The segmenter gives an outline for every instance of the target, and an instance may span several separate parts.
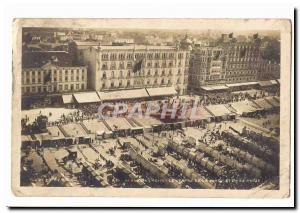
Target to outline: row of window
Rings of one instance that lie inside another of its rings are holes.
[[[85,84],[60,84],[56,86],[52,85],[46,86],[30,86],[22,87],[22,94],[27,93],[34,93],[51,92],[56,92],[69,91],[78,90],[82,90],[86,89]]]
[[[136,54],[132,53],[104,53],[101,55],[101,59],[105,61],[106,60],[134,60],[140,58],[146,58],[150,60],[155,59],[175,59],[175,53],[135,53]],[[177,57],[180,59],[184,58],[184,53],[178,53]]]
[[[256,77],[254,76],[250,77],[242,77],[228,78],[226,80],[227,82],[231,82],[244,81],[251,81],[256,80]]]
[[[86,71],[86,69],[79,69],[81,68],[73,69],[66,69],[62,68],[64,69],[58,69],[50,70],[52,69],[46,70],[28,70],[24,71],[24,74],[25,76],[36,75],[40,76],[42,73],[48,72],[47,73],[51,72],[54,75],[58,74],[56,73],[68,75],[71,74],[71,75],[75,74],[80,75],[80,73],[84,74]]]
[[[83,75],[82,74],[81,78],[78,76],[74,77],[73,75],[71,76],[66,76],[63,78],[60,74],[59,77],[55,77],[49,76],[50,79],[48,80],[44,78],[48,78],[46,76],[46,74],[43,78],[39,76],[38,78],[33,77],[30,79],[29,77],[25,78],[23,78],[23,83],[26,84],[43,84],[47,81],[52,82],[64,82],[85,81],[85,76]]]
[[[255,70],[246,70],[244,71],[228,71],[227,74],[230,75],[248,75],[246,74],[250,75],[253,74],[253,75],[257,73]]]
[[[118,65],[118,67],[116,63],[114,63],[114,62],[109,65],[110,64],[103,62],[101,68],[102,70],[106,70],[111,69],[109,70],[122,69],[132,69],[134,64],[132,62],[128,62],[125,64],[122,62],[121,61]],[[174,67],[175,63],[171,62],[161,62],[163,63],[155,62],[156,63],[148,62],[145,64],[146,63],[141,62],[141,67],[146,68],[144,67],[151,68],[165,68],[169,67],[170,68]],[[179,67],[183,66],[183,64],[179,61],[177,65]]]
[[[167,71],[163,70],[160,72],[157,70],[156,69],[153,73],[150,69],[146,71],[146,76],[171,76],[173,75],[172,70]],[[127,71],[129,72],[124,71],[124,73],[122,70],[117,72],[119,73],[118,77],[127,77],[142,76],[142,74],[141,72],[137,72]],[[117,77],[117,76],[114,71],[110,71],[108,76],[105,71],[103,71],[102,76],[103,79],[110,78],[108,77],[112,78]],[[174,72],[175,75],[181,75],[182,73],[181,69],[178,69],[178,71],[176,73]]]
[[[124,82],[120,81],[121,82],[112,82],[109,84],[108,84],[104,82],[102,85],[102,87],[103,89],[116,88],[131,87],[140,83],[138,82],[140,81],[136,80],[132,81],[128,80]],[[143,82],[143,84],[147,86],[154,85],[172,85],[172,83],[171,79],[164,79],[158,80],[160,79],[155,79],[152,81],[148,79],[147,81]],[[183,82],[179,79],[177,79],[176,83],[179,84],[180,84]]]

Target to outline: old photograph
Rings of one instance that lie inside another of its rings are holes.
[[[69,19],[17,19],[14,24],[13,73],[14,77],[12,146],[13,154],[13,188],[16,194],[22,196],[88,196],[107,195],[135,196],[148,191],[161,196],[199,196],[219,197],[270,196],[289,197],[289,180],[290,146],[289,131],[290,113],[290,42],[291,32],[289,20],[260,20],[142,19],[103,19],[91,20]],[[163,190],[161,195],[157,190]]]

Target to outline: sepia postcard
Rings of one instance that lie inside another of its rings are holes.
[[[62,19],[15,19],[13,23],[13,80],[12,115],[12,191],[17,196],[30,197],[39,196],[168,197],[286,198],[290,196],[291,132],[290,127],[291,37],[291,21],[286,19]]]

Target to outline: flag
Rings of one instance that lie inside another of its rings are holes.
[[[134,64],[133,67],[133,71],[134,73],[140,71],[142,67],[143,62],[143,58],[139,59],[137,59]]]
[[[213,55],[214,60],[218,60],[220,56],[220,51],[216,51],[218,52],[215,52],[214,57]]]
[[[48,72],[44,77],[44,84],[49,83],[47,82],[51,81],[51,72]]]
[[[241,58],[245,57],[246,53],[246,49],[244,47],[242,50],[241,48],[240,55]]]

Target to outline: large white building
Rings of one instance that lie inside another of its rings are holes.
[[[22,94],[25,95],[29,94],[54,93],[65,93],[77,91],[83,91],[87,89],[87,66],[73,66],[70,56],[67,52],[61,51],[48,51],[46,52],[29,52],[23,54],[22,73]]]
[[[80,61],[88,66],[88,84],[91,89],[99,91],[108,91],[126,89],[160,87],[174,87],[179,94],[185,94],[187,87],[187,77],[189,56],[189,52],[178,47],[164,46],[131,45],[126,46],[102,46],[98,45],[83,49],[78,50],[78,56]],[[138,69],[134,68],[138,65]]]

